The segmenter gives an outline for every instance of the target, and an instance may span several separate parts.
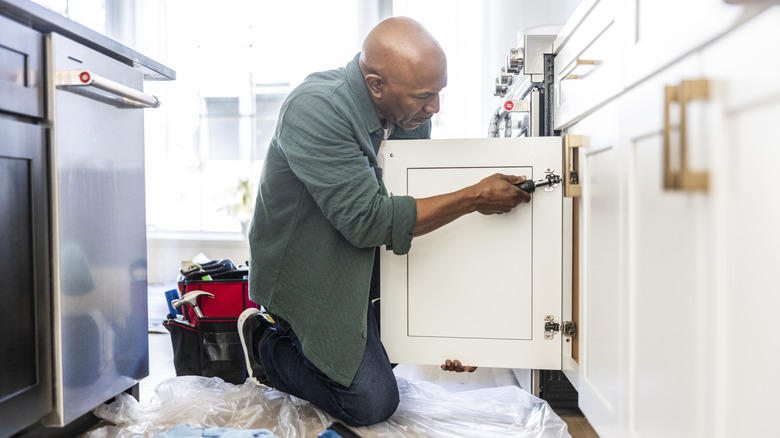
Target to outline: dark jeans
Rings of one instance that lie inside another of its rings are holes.
[[[315,367],[303,354],[299,340],[286,321],[277,317],[275,325],[276,331],[269,330],[259,344],[258,351],[269,380],[274,388],[308,401],[338,419],[352,426],[370,425],[384,421],[394,413],[399,403],[399,396],[397,384],[392,368],[379,336],[378,326],[373,307],[370,303],[367,315],[367,339],[364,357],[351,386],[345,387],[333,381]]]

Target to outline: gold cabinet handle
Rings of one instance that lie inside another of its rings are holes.
[[[700,79],[698,80],[683,80],[679,86],[667,86],[665,90],[664,123],[663,153],[664,183],[664,189],[670,191],[696,191],[707,192],[709,183],[709,174],[705,171],[694,172],[689,169],[687,159],[687,104],[696,99],[705,100],[710,98],[710,81]],[[671,119],[670,108],[673,102],[679,102],[680,114],[679,119],[680,125],[679,132],[678,165],[677,169],[673,169],[672,163],[671,132]]]
[[[585,60],[577,58],[574,62],[571,68],[564,74],[562,76],[564,80],[569,79],[581,79],[591,73],[599,63],[599,61],[591,60]]]
[[[582,187],[579,181],[580,176],[578,167],[578,148],[582,146],[582,136],[578,135],[564,135],[564,196],[567,197],[577,198],[582,196]]]

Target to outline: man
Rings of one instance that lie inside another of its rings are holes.
[[[384,421],[395,412],[399,401],[395,375],[380,340],[369,294],[378,292],[377,248],[384,246],[399,255],[408,253],[413,237],[428,233],[468,213],[501,214],[530,199],[530,195],[514,186],[526,177],[495,174],[459,191],[423,199],[401,196],[388,197],[376,155],[383,139],[422,139],[430,137],[430,118],[439,111],[439,92],[447,85],[446,58],[439,44],[420,24],[408,18],[395,17],[381,22],[368,34],[360,54],[343,68],[311,75],[291,93],[281,108],[278,125],[267,154],[250,235],[250,292],[252,300],[266,307],[268,316],[250,308],[241,315],[238,325],[252,380],[305,399],[349,425],[360,426]],[[464,366],[448,360],[443,369],[462,371]]]

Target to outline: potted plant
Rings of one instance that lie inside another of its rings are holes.
[[[255,197],[254,191],[248,178],[240,178],[235,190],[231,195],[232,202],[219,210],[226,210],[229,215],[235,218],[240,222],[244,236],[248,237],[248,228],[253,216]]]

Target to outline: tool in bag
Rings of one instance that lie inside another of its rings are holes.
[[[251,301],[248,294],[248,268],[244,267],[238,268],[229,260],[216,260],[200,265],[195,265],[186,271],[182,270],[178,278],[178,286],[180,298],[186,306],[183,312],[187,321],[197,327],[199,318],[205,317],[218,318],[236,318],[246,309],[251,307],[258,308],[257,304]],[[189,295],[199,291],[206,292],[206,294]]]
[[[181,271],[178,280],[178,291],[179,297],[170,301],[171,307],[176,310],[182,309],[182,318],[170,315],[163,325],[170,333],[174,354],[174,366],[177,375],[196,375],[208,377],[218,377],[227,382],[238,384],[244,383],[248,375],[242,347],[237,329],[238,316],[248,307],[260,307],[248,298],[248,268],[237,267],[229,260],[214,260],[204,264],[195,265]]]

